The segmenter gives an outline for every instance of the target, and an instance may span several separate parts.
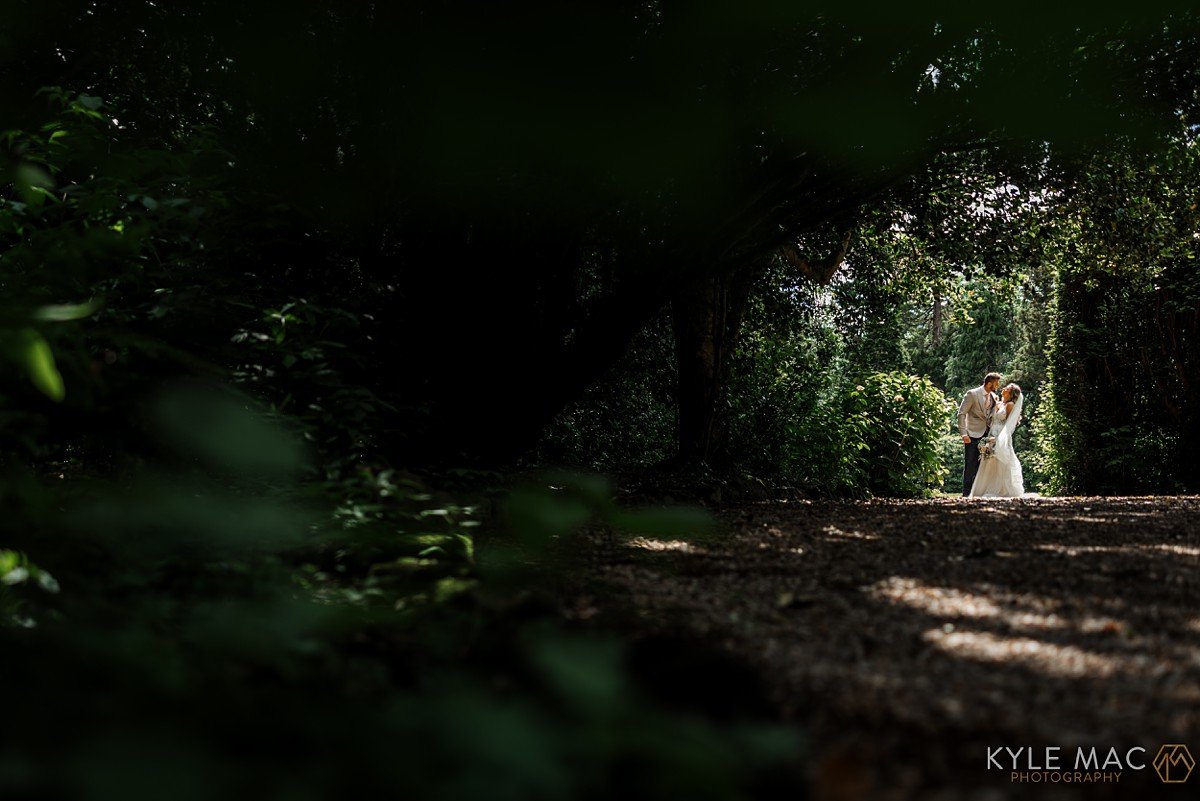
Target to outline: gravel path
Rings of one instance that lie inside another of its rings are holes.
[[[1192,798],[1200,791],[1200,766],[1185,785],[1163,785],[1150,763],[1163,743],[1185,743],[1200,760],[1200,499],[1190,497],[895,501],[765,504],[725,512],[731,532],[712,543],[641,539],[610,552],[599,569],[632,604],[649,631],[687,633],[724,646],[759,669],[780,714],[803,723],[809,734],[812,798],[839,799]],[[1125,754],[1133,745],[1147,748],[1145,770],[1123,769],[1120,782],[1013,784],[1009,770],[987,769],[987,747],[1059,747],[1063,766],[1072,769],[1077,746]]]

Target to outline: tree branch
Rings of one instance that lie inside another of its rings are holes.
[[[810,262],[802,257],[793,244],[785,244],[779,249],[778,254],[786,263],[795,268],[803,275],[816,283],[823,285],[828,284],[838,269],[844,262],[851,240],[851,230],[847,229],[844,234],[837,250],[827,258],[816,262]]]

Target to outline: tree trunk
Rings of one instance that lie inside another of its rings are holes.
[[[735,347],[750,288],[758,270],[747,270],[703,280],[679,293],[672,303],[672,313],[678,372],[677,406],[678,412],[678,459],[683,464],[705,463],[719,465],[725,463],[729,454],[728,422],[725,403],[731,355]]]
[[[731,356],[736,346],[751,287],[772,256],[766,256],[745,269],[729,271],[702,279],[677,293],[671,304],[678,373],[677,401],[678,461],[684,465],[702,463],[720,467],[726,464],[730,455],[726,398]],[[779,257],[809,280],[824,284],[829,282],[844,260],[851,241],[851,232],[847,230],[833,253],[819,261],[808,261],[790,244],[779,250]]]
[[[932,309],[932,343],[935,347],[941,344],[943,331],[943,310],[942,299],[939,295],[934,298]]]

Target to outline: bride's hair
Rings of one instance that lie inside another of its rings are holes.
[[[1010,390],[1010,400],[1015,401],[1021,397],[1022,391],[1020,386],[1015,383],[1011,383],[1005,388]]]

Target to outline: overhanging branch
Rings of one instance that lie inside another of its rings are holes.
[[[778,252],[779,257],[786,263],[814,282],[822,285],[828,284],[838,269],[844,262],[851,240],[851,230],[846,230],[836,251],[827,258],[813,263],[802,257],[794,245],[786,244],[781,247]]]

